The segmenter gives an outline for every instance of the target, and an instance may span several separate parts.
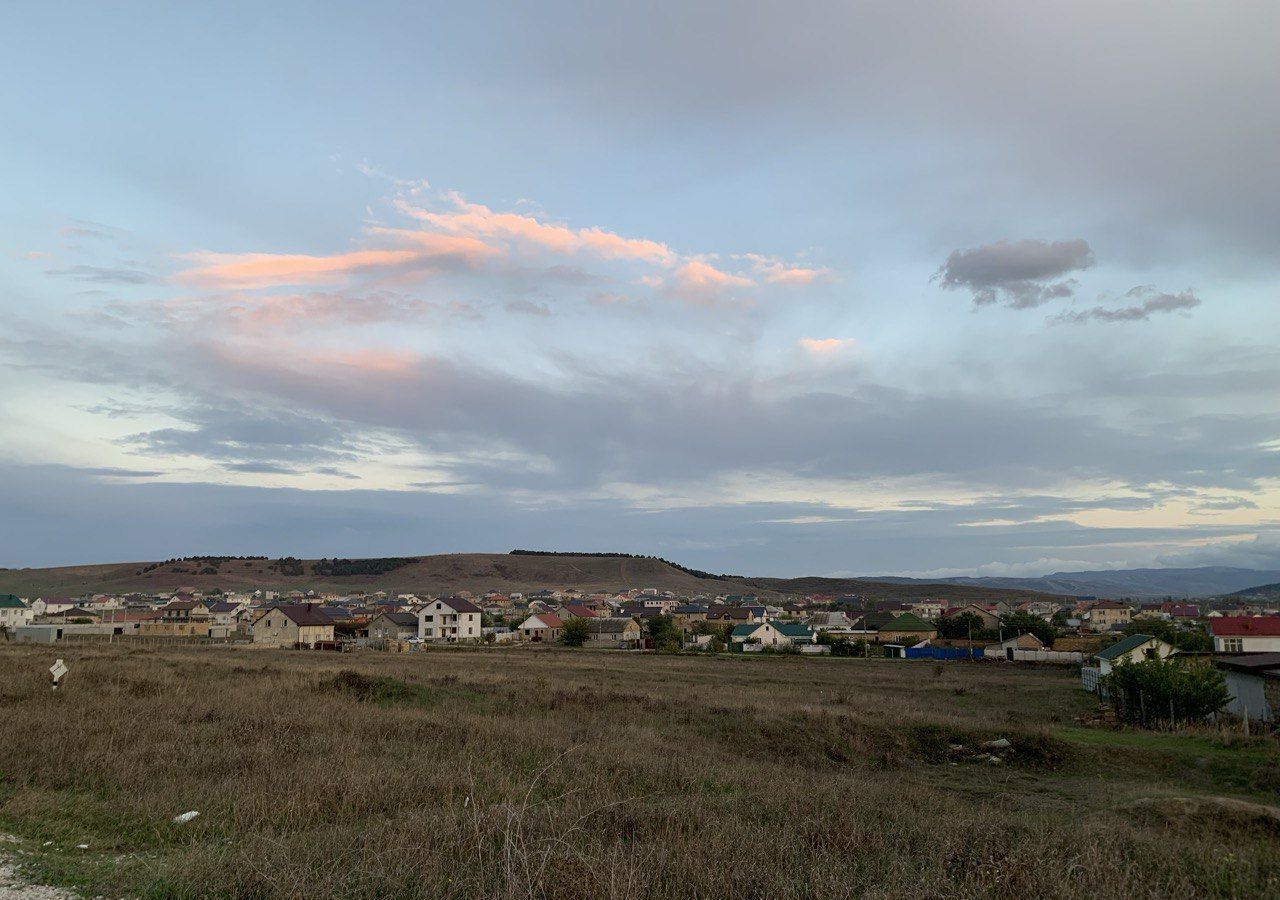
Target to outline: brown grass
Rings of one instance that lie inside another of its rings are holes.
[[[477,897],[615,898],[714,897],[1274,897],[1280,887],[1280,838],[1248,816],[1225,817],[1212,828],[1188,828],[1181,818],[1132,805],[1148,799],[1219,795],[1280,770],[1275,743],[1212,747],[1210,764],[1176,767],[1162,749],[1111,751],[1104,735],[1072,740],[1073,721],[1088,705],[1066,669],[876,661],[643,655],[555,649],[444,651],[408,656],[367,653],[349,656],[222,648],[58,647],[72,672],[57,694],[46,683],[52,649],[0,646],[0,828],[28,839],[42,877],[111,896],[300,898]],[[1003,735],[1015,744],[1001,764],[985,762],[976,745]],[[187,826],[170,820],[190,808],[202,814]],[[1254,801],[1277,803],[1280,781]]]

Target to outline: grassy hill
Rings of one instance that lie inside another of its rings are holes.
[[[1227,596],[1234,597],[1264,599],[1265,600],[1280,600],[1280,583],[1274,583],[1256,586],[1233,592]]]
[[[34,569],[0,569],[0,593],[12,592],[22,596],[75,596],[96,592],[162,592],[182,588],[240,590],[257,588],[318,591],[383,590],[439,594],[465,590],[529,591],[573,587],[588,591],[647,586],[687,594],[754,593],[770,597],[818,592],[855,593],[875,599],[945,597],[957,600],[976,600],[1006,597],[1021,599],[1047,596],[1033,592],[941,584],[896,584],[854,579],[703,578],[658,559],[632,557],[487,554],[446,554],[394,559],[342,561],[351,565],[320,564],[318,560],[245,559],[205,557],[159,563],[137,562]]]

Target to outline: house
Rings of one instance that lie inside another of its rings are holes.
[[[881,643],[902,643],[912,645],[936,637],[937,633],[934,626],[924,621],[910,612],[900,614],[880,627],[876,640]]]
[[[947,601],[938,599],[916,601],[912,603],[909,611],[921,618],[927,620],[931,620],[936,619],[942,616],[947,607]]]
[[[446,642],[479,641],[482,635],[482,614],[480,608],[469,600],[459,597],[435,599],[419,609],[417,613],[419,638]]]
[[[595,610],[589,606],[578,603],[571,603],[563,605],[556,610],[556,614],[563,620],[567,620],[570,618],[594,618],[598,615]]]
[[[161,618],[164,623],[184,623],[196,620],[207,620],[210,616],[210,606],[201,601],[191,600],[173,600],[161,608]]]
[[[405,640],[417,637],[419,626],[418,616],[412,613],[398,612],[382,612],[371,619],[368,628],[369,639],[378,641],[395,640]]]
[[[1280,652],[1280,616],[1223,616],[1210,620],[1215,652],[1223,653]]]
[[[773,621],[769,622],[779,634],[791,644],[800,645],[815,644],[815,634],[806,624],[792,621]]]
[[[1163,659],[1178,652],[1173,646],[1153,636],[1141,634],[1133,634],[1097,653],[1094,658],[1098,661],[1099,675],[1105,676],[1110,673],[1113,667],[1122,662],[1138,662],[1146,660]]]
[[[304,604],[275,605],[261,611],[253,622],[253,642],[276,647],[300,647],[313,648],[319,643],[334,642],[334,629],[332,620],[322,614],[312,606]]]
[[[943,614],[948,618],[969,614],[977,617],[982,624],[974,630],[998,630],[1000,623],[999,615],[990,607],[973,603],[962,606],[950,608]]]
[[[34,610],[23,601],[15,595],[9,594],[0,595],[0,630],[17,628],[18,626],[30,624],[34,618]]]
[[[1248,720],[1275,723],[1280,722],[1280,652],[1248,653],[1215,660],[1215,665],[1222,673],[1232,697],[1224,711]]]
[[[1010,661],[1014,660],[1016,651],[1029,650],[1044,650],[1044,643],[1032,633],[1025,633],[1013,636],[997,643],[984,643],[983,650],[983,658],[988,659],[1003,660]]]
[[[708,608],[698,604],[681,604],[671,609],[671,614],[681,627],[687,627],[696,622],[708,620]]]
[[[780,632],[773,622],[752,622],[737,625],[733,628],[730,636],[731,644],[759,644],[763,646],[785,646],[790,644],[791,640]]]
[[[1161,606],[1161,611],[1168,615],[1172,620],[1195,620],[1200,618],[1201,614],[1199,607],[1193,604],[1185,603],[1171,603],[1166,603]]]
[[[31,605],[35,616],[53,616],[71,609],[77,606],[77,602],[74,598],[58,597],[38,597]]]
[[[563,627],[564,621],[554,613],[535,613],[522,622],[518,630],[523,638],[532,642],[552,643],[559,640]]]
[[[1132,611],[1130,607],[1120,602],[1103,600],[1092,604],[1087,613],[1090,629],[1097,631],[1109,631],[1130,623],[1132,616]]]
[[[853,627],[853,622],[846,613],[840,611],[816,612],[807,620],[807,624],[813,629],[820,631],[849,629]]]
[[[611,646],[626,649],[631,649],[641,646],[643,639],[643,631],[639,623],[632,617],[594,617],[587,620],[588,628],[588,643],[598,646]]]
[[[764,606],[744,606],[740,607],[722,607],[708,612],[708,620],[717,621],[723,621],[748,624],[766,620],[766,611]]]

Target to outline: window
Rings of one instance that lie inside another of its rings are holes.
[[[1241,638],[1229,638],[1223,640],[1223,652],[1243,652],[1243,642]]]

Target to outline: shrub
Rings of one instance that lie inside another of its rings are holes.
[[[1121,720],[1135,724],[1167,723],[1199,721],[1221,710],[1231,698],[1221,673],[1213,667],[1187,665],[1175,657],[1166,659],[1119,663],[1103,680],[1110,692],[1112,704]]]
[[[580,647],[589,639],[589,627],[587,621],[580,617],[572,617],[564,624],[560,639],[563,644],[570,647]]]

